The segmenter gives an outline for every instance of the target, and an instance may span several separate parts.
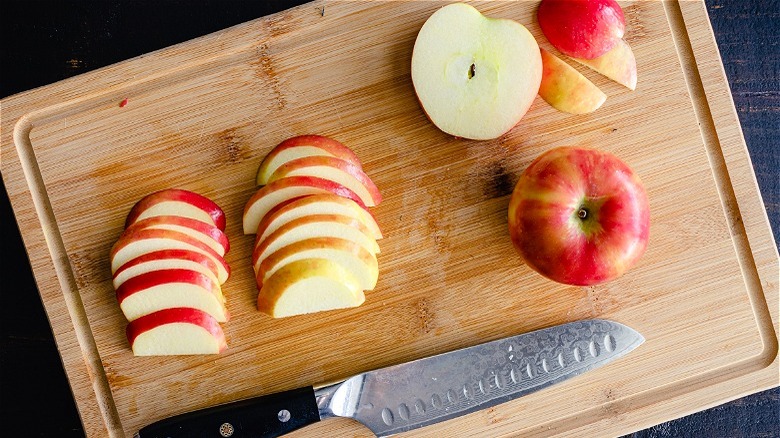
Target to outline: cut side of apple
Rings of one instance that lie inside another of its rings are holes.
[[[170,269],[153,271],[133,277],[124,282],[116,291],[116,297],[125,316],[130,322],[141,317],[164,309],[182,307],[189,307],[201,310],[211,315],[219,322],[224,322],[228,320],[228,314],[224,304],[225,300],[218,283],[208,276],[198,272],[184,269]]]
[[[558,110],[573,114],[583,114],[592,112],[599,108],[606,100],[606,95],[597,87],[576,70],[554,55],[541,48],[541,52],[544,68],[539,94],[546,102]]]
[[[306,216],[322,214],[339,215],[359,219],[370,230],[372,238],[379,240],[383,238],[381,231],[374,217],[369,211],[352,200],[331,194],[321,194],[302,197],[280,206],[268,212],[259,225],[257,231],[257,239],[261,241],[282,226],[293,220]]]
[[[130,232],[140,229],[164,229],[176,231],[187,234],[211,247],[215,252],[222,256],[229,251],[229,242],[225,233],[217,227],[195,219],[178,216],[156,216],[137,221],[125,231]]]
[[[618,83],[625,86],[631,90],[635,90],[637,82],[637,67],[635,57],[630,47],[622,38],[613,48],[603,55],[594,59],[571,58],[584,65]]]
[[[295,261],[306,259],[327,259],[339,264],[353,275],[358,281],[362,290],[374,290],[378,279],[378,266],[376,256],[361,246],[351,241],[337,238],[324,237],[303,240],[283,247],[271,254],[261,262],[254,266],[258,287],[261,288],[264,282],[279,269]]]
[[[126,329],[127,338],[135,356],[217,354],[225,350],[227,346],[224,333],[217,320],[207,313],[197,309],[187,308],[170,308],[144,316],[129,323]]]
[[[290,161],[300,158],[311,156],[327,156],[336,157],[347,161],[361,168],[361,164],[358,158],[353,151],[337,141],[329,138],[317,135],[304,135],[285,140],[274,148],[264,159],[258,169],[256,180],[257,185],[264,185],[269,182],[269,178],[277,168]]]
[[[219,283],[224,283],[229,276],[230,268],[221,256],[207,245],[198,240],[193,238],[186,234],[177,231],[157,229],[143,229],[127,233],[123,233],[122,237],[113,245],[110,255],[112,273],[116,272],[120,267],[129,261],[145,254],[163,250],[188,250],[197,252],[207,256],[214,262],[217,267]]]
[[[337,263],[326,259],[303,259],[288,264],[275,272],[264,284],[258,296],[257,309],[275,318],[286,317],[330,310],[356,307],[364,303],[365,297],[357,280],[345,269]]]
[[[208,198],[190,191],[178,189],[165,189],[148,195],[135,204],[127,216],[125,228],[129,227],[137,221],[156,216],[178,216],[187,217],[211,224],[224,231],[226,223],[224,213],[220,207]]]
[[[170,269],[186,269],[198,272],[208,276],[214,281],[221,285],[218,279],[218,270],[216,264],[208,257],[203,254],[188,250],[161,250],[139,256],[123,264],[113,275],[113,285],[116,290],[128,279],[149,272]]]
[[[356,202],[360,205],[364,205],[360,197],[347,187],[329,180],[310,176],[294,176],[276,180],[259,189],[248,201],[245,207],[243,217],[243,228],[244,234],[255,234],[264,216],[276,206],[291,199],[308,195],[329,193],[348,198]]]

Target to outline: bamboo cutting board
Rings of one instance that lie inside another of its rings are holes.
[[[573,320],[602,317],[628,324],[646,336],[646,343],[624,359],[559,386],[493,408],[413,432],[421,436],[549,436],[619,435],[777,385],[778,257],[703,3],[624,2],[628,39],[638,59],[639,83],[634,93],[582,69],[609,97],[603,107],[590,115],[575,116],[557,112],[538,98],[517,127],[498,140],[481,142],[450,138],[429,123],[417,104],[409,74],[411,51],[419,27],[442,2],[345,2],[311,3],[84,75],[2,100],[2,173],[86,431],[89,436],[130,436],[141,426],[168,416],[236,399],[340,379],[356,373]],[[273,321],[254,310],[256,292],[249,260],[253,237],[240,234],[243,205],[254,191],[254,175],[261,158],[282,139],[307,132],[331,136],[353,148],[386,199],[374,211],[385,235],[380,256],[380,283],[360,308]],[[224,287],[232,320],[224,325],[230,349],[220,356],[134,358],[124,337],[125,322],[112,293],[108,253],[132,205],[147,193],[169,187],[187,188],[212,198],[226,211],[232,248],[227,259],[234,273]],[[567,143],[595,147],[617,154],[637,171],[645,183],[651,203],[650,248],[637,266],[615,282],[590,288],[568,287],[543,279],[523,264],[512,248],[506,228],[508,198],[520,173],[538,154]],[[515,19],[527,26],[543,47],[550,48],[534,20],[536,2],[476,3],[485,15]],[[296,432],[293,436],[368,436],[368,429],[347,420],[333,419]]]

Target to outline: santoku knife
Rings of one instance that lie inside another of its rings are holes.
[[[332,416],[352,418],[362,423],[378,436],[387,436],[426,426],[502,403],[542,389],[608,363],[628,353],[645,341],[640,334],[627,326],[607,320],[585,320],[548,328],[360,374],[339,383],[318,388],[303,388],[230,403],[168,418],[144,427],[135,436],[139,438],[221,437],[275,437]]]

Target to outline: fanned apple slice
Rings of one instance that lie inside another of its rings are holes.
[[[343,159],[327,156],[309,156],[290,161],[279,167],[269,178],[269,182],[290,176],[313,176],[332,181],[342,185],[348,188],[358,195],[367,207],[375,206],[381,203],[382,197],[376,185],[361,168]]]
[[[348,198],[364,206],[360,197],[347,187],[329,180],[310,176],[293,176],[276,180],[259,189],[246,203],[243,216],[243,228],[244,234],[255,234],[262,218],[276,206],[291,199],[307,195],[331,193]]]
[[[337,263],[327,259],[302,259],[288,264],[275,272],[264,284],[258,296],[257,309],[275,318],[292,316],[330,310],[356,307],[362,304],[366,298],[357,279],[344,268]]]
[[[224,333],[217,320],[207,313],[200,310],[189,308],[170,308],[144,316],[129,323],[126,329],[126,336],[135,356],[182,355],[218,354],[226,349],[227,345]]]
[[[559,58],[542,48],[543,74],[539,94],[548,104],[560,111],[575,114],[583,114],[592,112],[599,108],[606,100],[606,95],[598,88],[575,69],[567,64]]]
[[[191,250],[205,255],[211,259],[217,267],[219,283],[224,283],[230,275],[230,268],[222,257],[207,245],[198,240],[178,231],[157,229],[142,229],[123,234],[112,248],[110,255],[112,273],[116,272],[122,265],[133,259],[142,255],[157,251],[176,249]]]
[[[225,300],[219,285],[208,276],[198,272],[184,269],[168,269],[164,270],[153,271],[133,277],[124,282],[116,291],[116,297],[125,316],[130,322],[141,317],[167,308],[188,307],[198,309],[208,313],[219,322],[224,322],[228,320],[228,313],[225,307]]]
[[[635,90],[637,82],[637,68],[635,56],[629,45],[621,38],[614,47],[600,57],[593,59],[571,58],[584,65],[618,83],[625,86],[631,90]]]
[[[218,268],[214,261],[204,254],[189,250],[174,249],[176,250],[162,250],[144,254],[126,262],[113,273],[113,285],[116,290],[128,279],[148,272],[169,269],[187,269],[199,272],[212,278],[215,282],[219,283],[218,276]]]
[[[329,237],[322,237],[303,240],[278,249],[267,257],[260,263],[254,265],[258,287],[261,288],[264,282],[278,270],[288,264],[298,260],[314,258],[331,260],[339,264],[352,274],[358,281],[362,290],[374,290],[378,279],[378,266],[376,256],[368,251],[363,247],[349,240]]]
[[[374,217],[369,211],[352,200],[331,194],[320,194],[301,197],[283,205],[278,206],[266,214],[257,229],[257,239],[262,240],[282,226],[291,221],[301,217],[322,214],[333,214],[357,218],[371,231],[371,236],[377,240],[384,238]]]
[[[127,228],[137,221],[156,216],[183,216],[209,223],[224,231],[226,222],[224,212],[216,203],[201,195],[190,191],[178,189],[165,189],[145,196],[133,206],[126,219],[125,228]]]
[[[223,256],[230,250],[228,238],[225,233],[217,227],[195,219],[179,216],[156,216],[137,221],[124,232],[133,231],[139,229],[164,229],[182,232],[206,244],[221,256]]]
[[[337,141],[329,138],[317,135],[302,135],[285,140],[274,148],[264,159],[258,169],[256,180],[257,185],[263,185],[267,184],[272,173],[279,167],[289,161],[300,158],[310,156],[330,156],[340,158],[352,163],[360,168],[361,164],[358,158],[353,151]]]

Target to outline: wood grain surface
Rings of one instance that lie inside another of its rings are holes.
[[[640,87],[634,94],[590,75],[611,96],[602,111],[576,118],[558,113],[539,100],[512,133],[495,142],[471,142],[449,138],[434,129],[419,111],[408,78],[408,59],[416,31],[436,4],[328,4],[327,20],[310,4],[49,87],[4,100],[2,133],[3,175],[88,435],[101,436],[108,430],[130,432],[157,418],[227,400],[342,377],[351,373],[557,323],[593,316],[612,318],[640,329],[649,342],[630,359],[575,383],[419,432],[454,434],[466,427],[485,435],[623,433],[777,383],[776,340],[770,313],[777,309],[777,255],[701,3],[673,4],[625,3],[632,21],[628,36],[640,62]],[[383,242],[381,286],[359,310],[273,322],[254,312],[248,252],[252,241],[240,235],[240,210],[253,189],[252,176],[261,157],[284,137],[305,131],[332,135],[354,148],[387,199],[376,211],[387,237]],[[234,276],[226,287],[234,320],[227,325],[231,352],[217,358],[133,359],[123,338],[121,314],[113,301],[105,254],[120,232],[122,219],[133,202],[149,191],[169,186],[187,187],[213,197],[228,212]],[[574,141],[611,150],[635,167],[647,184],[653,212],[651,249],[637,268],[617,282],[598,288],[567,288],[544,281],[521,264],[506,239],[505,209],[514,180],[532,158],[552,146]],[[519,19],[543,42],[527,4],[479,4],[485,13]],[[366,430],[348,422],[331,421],[301,432],[305,434],[365,434]],[[565,405],[572,396],[581,403]],[[117,106],[127,96],[128,107]]]

